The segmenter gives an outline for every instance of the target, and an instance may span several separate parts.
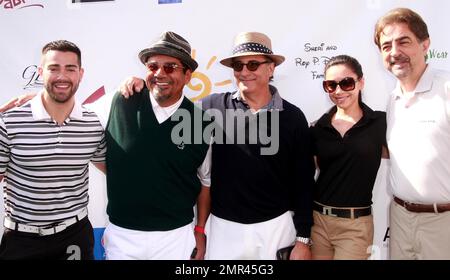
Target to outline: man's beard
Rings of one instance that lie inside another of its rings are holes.
[[[56,93],[53,91],[54,85],[58,82],[53,82],[55,83],[47,84],[45,87],[45,88],[51,99],[58,103],[64,103],[71,99],[74,95],[78,88],[78,85],[74,85],[73,83],[69,82],[69,90],[67,93],[61,94]]]
[[[171,95],[169,94],[162,94],[160,90],[152,90],[153,99],[154,97],[155,99],[159,104],[159,102],[163,102],[169,99],[170,99]]]
[[[161,87],[157,85],[158,79],[154,78],[153,78],[149,80],[147,84],[150,84],[150,91],[154,98],[158,103],[163,102],[171,98],[172,94],[163,92],[168,91],[171,89],[167,88],[161,88]],[[172,83],[170,81],[166,82],[170,85],[172,85]]]

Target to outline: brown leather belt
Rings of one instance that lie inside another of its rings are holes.
[[[435,213],[440,213],[448,211],[450,211],[450,203],[444,204],[420,204],[407,202],[395,196],[394,197],[394,201],[398,204],[405,208],[407,210],[411,212],[422,213],[422,212]]]
[[[361,208],[339,208],[322,205],[314,201],[313,205],[313,209],[319,212],[324,215],[332,216],[336,217],[345,218],[355,219],[363,216],[367,216],[371,214],[372,213],[371,208],[370,206]]]

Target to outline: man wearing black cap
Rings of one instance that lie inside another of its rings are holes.
[[[187,120],[174,121],[173,116],[185,111],[192,116],[204,113],[183,95],[183,88],[190,80],[192,72],[197,68],[198,64],[191,56],[189,43],[175,32],[164,32],[156,42],[139,53],[139,59],[147,67],[146,86],[138,93],[127,100],[119,93],[114,96],[106,130],[107,148],[107,190],[108,202],[107,211],[110,222],[105,231],[103,239],[107,259],[189,259],[194,247],[196,254],[192,254],[192,258],[203,259],[205,252],[206,238],[203,230],[209,214],[209,168],[206,159],[209,145],[203,141],[193,141],[195,132],[188,141],[180,141],[172,135],[174,127]],[[197,202],[197,224],[193,226],[193,207]],[[189,122],[191,131],[203,133],[202,129],[194,129],[193,116]],[[204,128],[208,124],[202,121],[200,125]]]

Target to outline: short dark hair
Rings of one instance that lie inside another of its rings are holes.
[[[386,26],[395,23],[403,23],[407,25],[414,35],[418,38],[419,42],[423,42],[425,40],[429,38],[428,28],[426,24],[420,16],[415,12],[407,8],[397,8],[390,11],[380,18],[377,22],[375,26],[374,37],[374,41],[380,50],[381,48],[380,41],[380,37],[383,30]]]
[[[76,54],[78,59],[78,63],[81,68],[81,52],[79,48],[73,43],[69,41],[65,40],[57,40],[47,43],[42,49],[42,55],[45,55],[48,51],[53,50],[65,52],[71,52]]]
[[[357,76],[358,79],[361,79],[363,76],[362,66],[361,65],[356,58],[346,55],[340,55],[332,57],[325,65],[324,74],[325,74],[330,67],[338,65],[344,65],[351,69]],[[360,90],[358,100],[361,105],[362,102],[362,94]]]

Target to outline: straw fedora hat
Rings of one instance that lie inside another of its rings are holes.
[[[264,55],[272,59],[276,66],[280,65],[285,60],[285,56],[277,55],[273,54],[271,42],[270,38],[266,35],[262,33],[256,32],[242,32],[235,37],[233,51],[231,56],[224,59],[219,62],[227,67],[231,67],[232,62],[234,58],[238,57],[254,55]]]
[[[159,54],[166,55],[180,59],[180,61],[190,68],[192,72],[198,67],[198,63],[192,58],[191,53],[191,47],[187,40],[182,37],[174,32],[168,31],[162,33],[158,39],[148,48],[144,49],[140,52],[138,56],[142,63],[145,64],[148,58],[148,57]]]

